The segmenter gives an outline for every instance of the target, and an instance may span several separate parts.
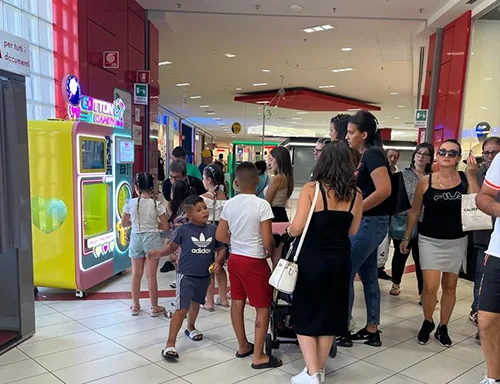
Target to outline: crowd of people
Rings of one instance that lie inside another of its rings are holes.
[[[396,149],[384,151],[376,118],[369,111],[360,111],[353,115],[338,115],[331,120],[329,140],[320,140],[313,149],[317,163],[309,181],[301,190],[295,215],[291,221],[286,207],[295,187],[291,157],[286,147],[277,147],[269,153],[268,162],[240,163],[235,171],[237,195],[229,200],[223,159],[214,160],[211,150],[203,150],[200,168],[187,163],[185,150],[181,147],[174,149],[167,179],[162,186],[166,207],[155,199],[153,176],[146,173],[137,174],[135,186],[136,197],[125,205],[122,226],[131,226],[130,256],[132,260],[132,316],[139,313],[140,280],[146,269],[151,303],[151,317],[166,314],[171,318],[168,340],[161,354],[168,361],[177,361],[176,340],[185,318],[187,322],[184,334],[196,343],[204,336],[195,326],[199,310],[215,311],[216,306],[230,307],[231,320],[238,343],[237,358],[252,356],[252,369],[278,368],[282,363],[280,359],[264,353],[273,289],[269,284],[270,273],[284,253],[284,237],[305,237],[297,262],[299,271],[292,304],[293,324],[305,362],[305,369],[292,378],[292,384],[321,383],[325,380],[325,362],[335,340],[340,347],[351,348],[357,341],[372,347],[381,347],[379,277],[392,279],[390,295],[400,295],[402,278],[411,251],[414,262],[424,320],[416,338],[419,344],[428,344],[432,333],[441,346],[450,347],[453,342],[447,329],[454,308],[459,274],[467,269],[466,261],[474,260],[474,299],[469,318],[477,327],[488,369],[484,384],[500,382],[500,198],[500,137],[490,137],[483,144],[482,158],[467,156],[465,172],[459,171],[463,148],[457,140],[445,140],[436,150],[430,143],[421,143],[413,151],[410,164],[401,170],[397,166],[400,155]],[[494,231],[464,232],[462,225],[462,195],[477,194],[477,207],[496,220]],[[161,272],[176,271],[176,281],[171,286],[177,290],[174,312],[159,306],[156,277],[159,259],[166,256],[169,260],[161,268]],[[366,307],[366,323],[356,331],[352,315],[355,292],[353,284],[357,275],[361,279]],[[380,266],[379,247],[387,237],[394,243],[391,277],[384,270],[385,260]],[[248,304],[256,309],[254,343],[248,342],[244,320],[244,307]],[[394,210],[394,185],[403,189],[411,205],[401,212]],[[286,235],[273,233],[272,222],[289,223]],[[439,322],[435,325],[433,317],[441,287]],[[403,181],[396,185],[395,175]]]

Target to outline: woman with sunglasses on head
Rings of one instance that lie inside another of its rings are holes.
[[[424,321],[416,339],[419,344],[425,345],[429,343],[431,334],[436,328],[435,337],[439,344],[445,347],[450,347],[452,342],[447,329],[456,301],[456,290],[460,269],[466,260],[467,246],[467,235],[462,231],[461,208],[462,195],[468,193],[475,193],[479,191],[476,175],[478,167],[476,159],[470,155],[467,161],[467,173],[460,172],[456,169],[461,160],[462,146],[454,139],[448,139],[441,144],[437,153],[437,158],[439,167],[438,171],[422,178],[418,183],[410,212],[403,240],[400,246],[401,253],[407,253],[411,235],[417,224],[417,220],[424,207],[423,220],[418,226],[419,236],[418,240],[421,268],[423,272],[423,281],[424,285],[422,297],[424,316]],[[440,321],[437,330],[433,320],[433,315],[437,302],[437,291],[442,287]]]
[[[205,167],[203,171],[203,184],[207,192],[201,195],[208,209],[208,221],[213,224],[217,225],[219,221],[223,206],[227,201],[227,196],[224,190],[225,177],[219,166],[213,164]],[[212,312],[215,310],[215,305],[221,306],[227,308],[230,306],[228,300],[227,274],[225,269],[221,268],[215,275],[211,274],[211,282],[207,292],[206,304],[201,307],[205,310]],[[216,279],[219,290],[219,297],[214,301],[215,281]]]
[[[419,180],[432,172],[432,166],[434,158],[434,147],[428,143],[420,143],[415,149],[412,155],[411,165],[402,171],[403,182],[410,202],[413,200]],[[391,296],[400,296],[400,286],[408,257],[409,253],[402,254],[399,249],[403,238],[406,227],[406,222],[408,219],[408,211],[392,216],[389,234],[392,238],[394,245],[394,255],[392,261],[392,287],[390,291]],[[412,256],[415,263],[419,296],[422,296],[423,284],[422,272],[420,265],[418,243],[418,236],[414,230],[409,243],[409,248],[412,252]]]
[[[351,284],[349,302],[351,315],[354,301],[354,280],[357,273],[360,277],[363,285],[367,312],[367,319],[366,326],[354,335],[346,335],[338,339],[339,346],[352,347],[352,341],[364,341],[366,345],[377,347],[382,345],[378,328],[380,321],[380,290],[378,280],[377,255],[378,247],[387,235],[389,226],[389,219],[391,187],[390,169],[377,126],[377,119],[369,111],[360,111],[349,119],[347,138],[348,145],[361,155],[361,160],[357,166],[356,177],[356,185],[361,190],[363,197],[363,214],[360,228],[356,235],[351,238],[351,248],[352,270],[350,278]]]
[[[347,114],[339,114],[331,119],[330,125],[330,129],[329,134],[331,141],[341,140],[347,142],[348,125],[351,115]],[[351,157],[355,167],[357,167],[361,158],[360,154],[356,149],[351,148]]]

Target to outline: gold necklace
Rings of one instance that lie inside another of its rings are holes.
[[[441,188],[445,189],[449,189],[452,184],[453,184],[455,179],[456,179],[456,175],[453,175],[449,180],[448,184],[445,187],[441,181],[441,177],[439,171],[437,175],[438,177],[438,183]]]

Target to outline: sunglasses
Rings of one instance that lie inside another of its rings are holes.
[[[448,154],[448,157],[453,158],[455,158],[459,156],[460,155],[459,151],[453,150],[439,149],[437,153],[439,157],[446,157]]]

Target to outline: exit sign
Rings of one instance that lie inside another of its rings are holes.
[[[428,122],[428,110],[426,109],[417,109],[415,113],[415,125],[414,123],[415,128],[427,128]]]

